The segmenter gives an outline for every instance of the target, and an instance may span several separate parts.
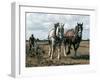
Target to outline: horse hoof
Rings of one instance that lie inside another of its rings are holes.
[[[61,58],[62,57],[57,57],[58,62]]]
[[[60,58],[57,58],[58,62]]]
[[[59,59],[61,58],[57,58],[57,61],[61,60]]]
[[[68,55],[64,54],[65,57]]]

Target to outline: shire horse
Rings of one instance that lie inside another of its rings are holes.
[[[64,35],[64,54],[66,54],[66,45],[68,45],[68,50],[67,54],[70,54],[71,45],[73,45],[75,53],[75,56],[77,56],[77,50],[79,47],[80,43],[82,39],[83,23],[77,23],[76,27],[75,25],[75,30],[73,29],[71,29],[65,32]]]
[[[48,35],[49,45],[49,54],[51,61],[53,56],[53,55],[55,51],[56,48],[58,52],[56,53],[58,53],[57,58],[59,61],[61,50],[61,46],[63,39],[64,31],[64,27],[63,29],[64,25],[65,24],[56,23],[55,25],[54,23],[54,28],[51,30],[50,31]]]

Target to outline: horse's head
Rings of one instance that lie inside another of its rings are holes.
[[[59,27],[59,23],[60,22],[54,24],[54,36],[56,36],[56,32],[58,27]]]
[[[77,26],[75,28],[75,33],[80,37],[82,37],[83,25],[83,23],[77,23]]]
[[[58,25],[59,27],[59,22],[54,24],[54,29],[57,29]]]
[[[57,33],[56,31],[58,37],[61,38],[63,38],[64,32],[64,24],[62,22],[57,29]]]

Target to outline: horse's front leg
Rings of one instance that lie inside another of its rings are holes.
[[[50,58],[51,55],[51,44],[49,47],[49,53],[48,54]]]
[[[77,50],[79,47],[79,43],[75,44],[73,44],[75,53],[75,56],[77,56]]]
[[[57,58],[59,61],[61,54],[60,56],[61,50],[61,46],[59,46],[58,49],[58,54]]]
[[[64,56],[66,57],[67,56],[66,53],[66,43],[64,43]]]
[[[52,60],[53,55],[55,50],[55,46],[52,46],[51,53],[50,59]]]

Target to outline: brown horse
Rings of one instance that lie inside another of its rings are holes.
[[[75,30],[73,29],[71,29],[65,32],[64,35],[64,54],[66,54],[66,45],[68,45],[68,50],[67,54],[70,54],[71,45],[73,45],[75,53],[75,56],[77,56],[76,52],[77,54],[77,51],[78,47],[79,48],[80,43],[82,39],[83,23],[77,23],[77,26],[75,26]]]

